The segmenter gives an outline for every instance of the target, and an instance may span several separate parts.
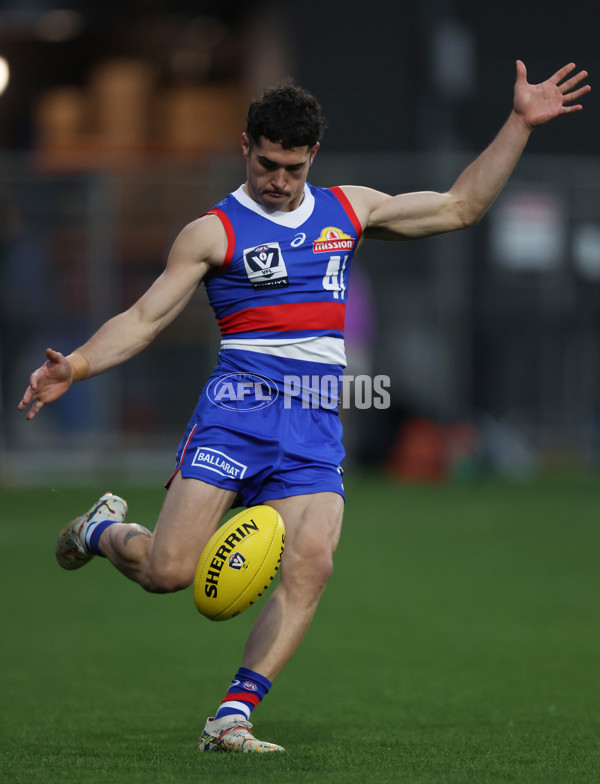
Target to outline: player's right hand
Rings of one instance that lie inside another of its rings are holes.
[[[33,419],[42,407],[47,403],[52,402],[64,394],[72,384],[72,368],[68,359],[61,353],[48,348],[46,352],[47,361],[31,375],[28,386],[17,408],[22,411],[30,407],[26,415],[27,420]]]

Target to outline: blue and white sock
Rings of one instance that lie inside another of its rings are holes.
[[[242,714],[248,719],[254,709],[262,700],[271,688],[272,683],[262,675],[244,667],[240,667],[217,711],[215,719],[219,719],[227,715]]]
[[[106,520],[92,523],[86,529],[84,538],[85,546],[90,553],[103,557],[106,557],[99,551],[99,541],[102,534],[107,527],[119,521],[116,520]]]

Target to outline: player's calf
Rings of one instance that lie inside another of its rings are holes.
[[[150,557],[140,569],[138,577],[134,578],[147,592],[164,594],[183,590],[191,585],[193,581],[193,573],[187,574],[182,568],[181,564],[173,560],[161,559],[160,563]]]

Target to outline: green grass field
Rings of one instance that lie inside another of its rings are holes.
[[[78,573],[62,572],[53,561],[54,540],[62,523],[86,509],[105,488],[1,490],[2,705],[1,782],[124,784],[258,782],[393,782],[438,783],[531,782],[563,784],[600,781],[600,484],[592,478],[556,478],[522,485],[490,480],[444,486],[404,487],[377,477],[355,477],[348,480],[348,508],[334,575],[306,641],[255,715],[257,735],[286,746],[284,756],[199,755],[194,746],[207,715],[212,714],[239,662],[242,643],[258,608],[220,625],[204,620],[195,610],[190,591],[170,596],[149,596],[98,559]],[[130,520],[148,523],[155,519],[164,491],[112,485],[130,501]]]

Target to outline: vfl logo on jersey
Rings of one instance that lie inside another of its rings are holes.
[[[270,242],[244,251],[244,263],[249,280],[255,290],[269,288],[289,287],[289,281],[287,271],[280,247],[278,242]]]
[[[313,242],[313,252],[318,253],[343,250],[348,251],[354,247],[355,241],[351,236],[346,234],[339,229],[331,226],[323,229],[318,239]]]

